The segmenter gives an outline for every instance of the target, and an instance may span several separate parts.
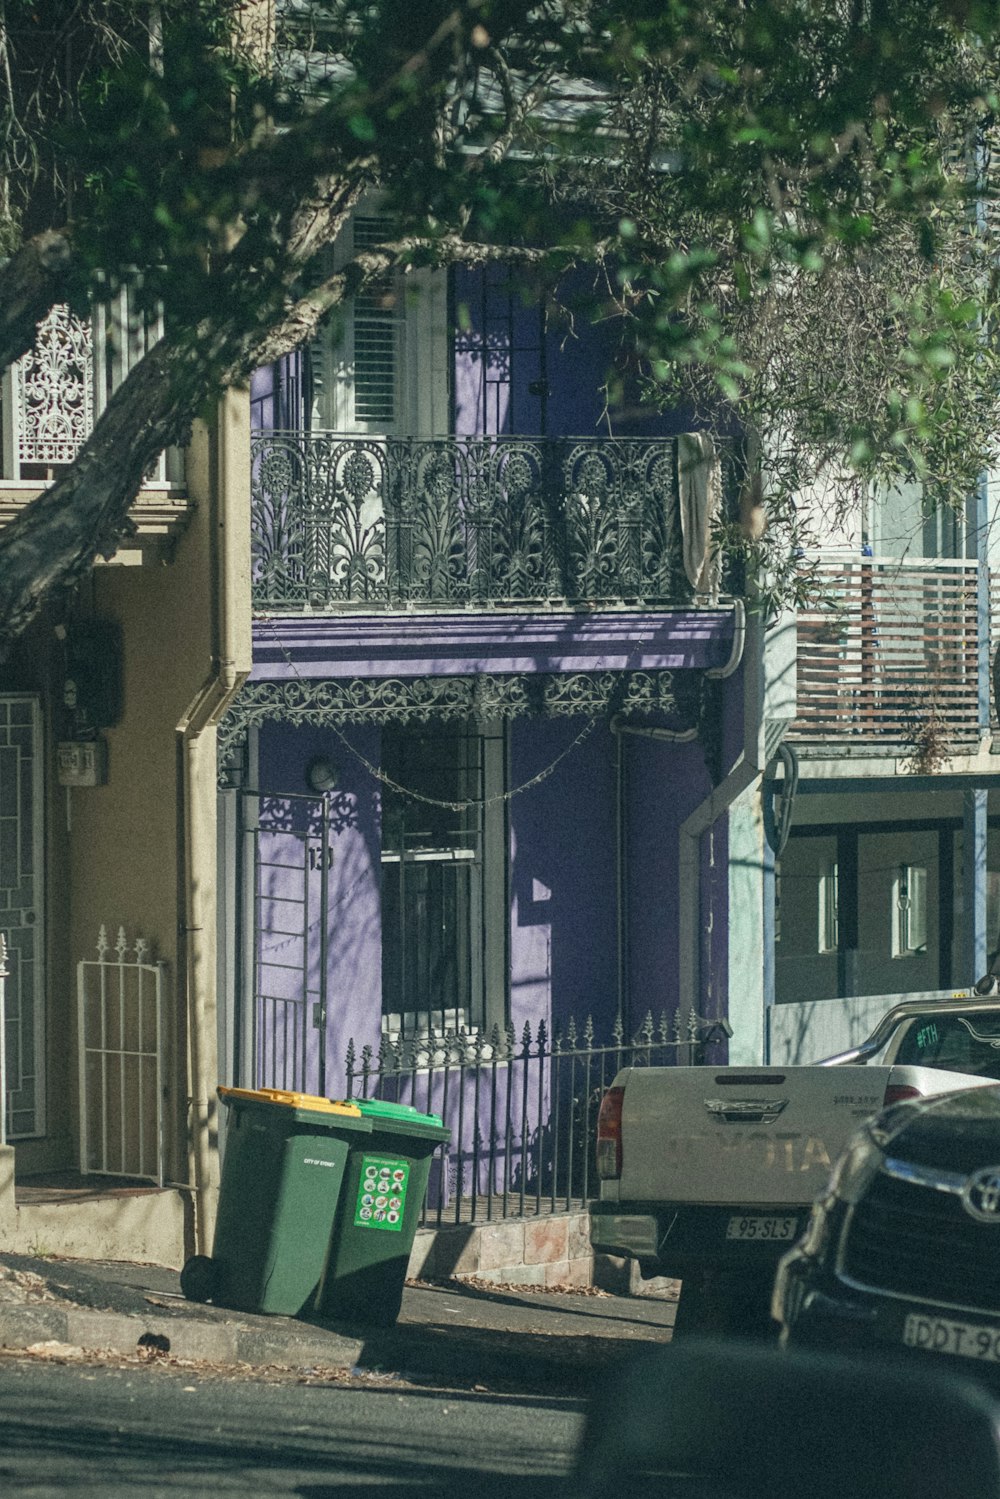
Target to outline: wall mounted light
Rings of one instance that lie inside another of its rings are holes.
[[[337,767],[327,756],[319,755],[310,760],[306,768],[305,775],[306,782],[310,789],[319,794],[323,794],[334,790],[339,782],[339,772]]]

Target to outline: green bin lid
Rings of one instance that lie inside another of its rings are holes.
[[[413,1106],[384,1100],[370,1099],[352,1099],[364,1116],[370,1118],[375,1127],[387,1126],[404,1131],[412,1127],[419,1133],[429,1130],[442,1130],[444,1126],[441,1117],[435,1114],[422,1112]]]

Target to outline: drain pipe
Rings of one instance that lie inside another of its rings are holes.
[[[763,619],[755,610],[748,619],[741,608],[740,659],[750,645],[744,680],[744,722],[743,747],[736,761],[721,782],[681,825],[679,841],[679,1004],[682,1012],[701,1013],[700,974],[701,880],[701,838],[747,789],[753,786],[765,769]],[[738,664],[735,650],[726,666],[705,673],[714,678],[731,676]]]
[[[212,668],[176,727],[182,804],[183,881],[182,954],[185,989],[188,1100],[187,1119],[187,1180],[194,1193],[193,1252],[210,1254],[218,1183],[218,1155],[213,1145],[217,1067],[216,1040],[216,915],[217,861],[216,800],[217,791],[216,728],[234,694],[250,672],[252,656],[247,515],[249,511],[248,401],[245,392],[228,392],[219,403],[217,424],[209,439],[208,494],[213,612]]]

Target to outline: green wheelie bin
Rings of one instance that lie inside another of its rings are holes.
[[[371,1136],[372,1124],[355,1104],[278,1090],[220,1089],[217,1094],[230,1111],[212,1255],[189,1258],[181,1274],[181,1289],[188,1298],[251,1312],[308,1316],[313,1314],[338,1208],[346,1166],[353,1146]]]
[[[317,1302],[318,1316],[386,1327],[394,1324],[399,1314],[406,1271],[427,1186],[431,1158],[436,1147],[450,1138],[450,1131],[437,1115],[422,1113],[408,1105],[361,1099],[356,1102],[372,1131],[370,1137],[355,1136],[344,1177],[341,1199]]]

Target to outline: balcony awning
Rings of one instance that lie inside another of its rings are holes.
[[[724,667],[732,656],[737,618],[733,605],[714,608],[657,612],[624,611],[500,612],[485,614],[362,616],[258,616],[254,621],[254,665],[251,681],[286,681],[298,679],[384,678],[547,673],[670,671]]]

